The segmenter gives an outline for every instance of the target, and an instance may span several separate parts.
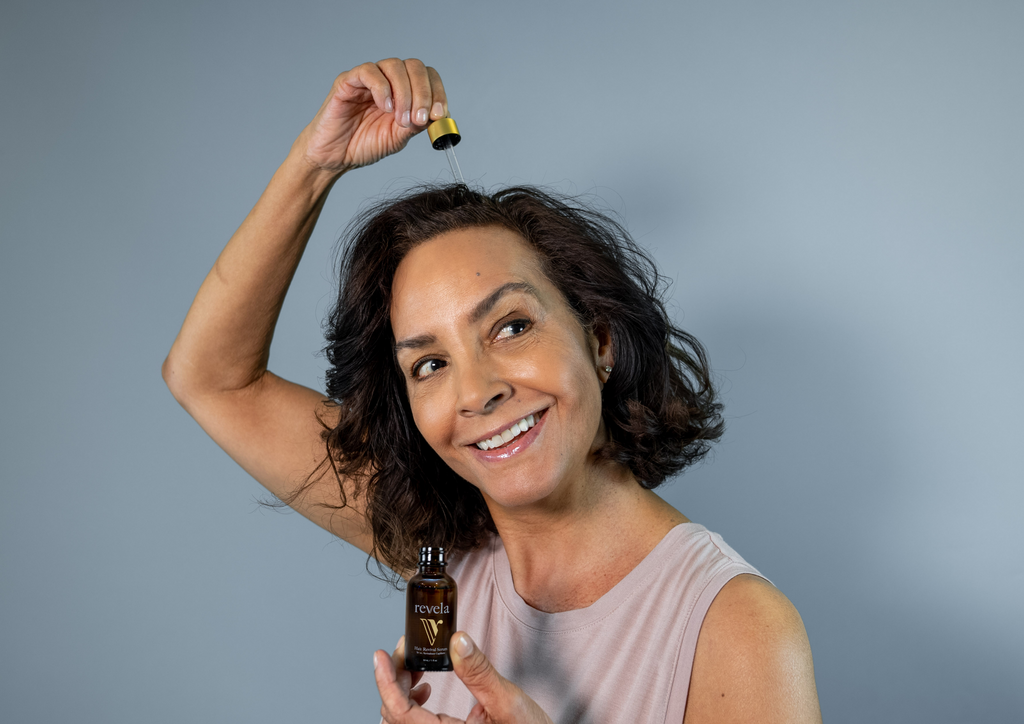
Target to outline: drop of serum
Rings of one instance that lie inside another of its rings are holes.
[[[410,580],[407,587],[407,601],[405,650],[406,654],[405,667],[407,671],[453,671],[449,649],[450,636],[456,631],[457,588],[456,583],[445,571],[447,560],[444,549],[439,547],[420,547],[419,570]]]

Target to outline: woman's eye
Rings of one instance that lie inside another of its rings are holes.
[[[443,360],[435,359],[428,359],[418,365],[414,370],[414,375],[418,378],[424,378],[429,376],[446,365],[446,364]]]
[[[530,324],[529,320],[525,319],[520,319],[511,321],[502,326],[497,336],[498,339],[517,336],[526,330]]]

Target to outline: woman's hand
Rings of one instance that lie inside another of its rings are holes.
[[[374,653],[375,678],[382,700],[381,716],[389,724],[552,724],[552,720],[520,689],[498,673],[466,633],[458,632],[452,638],[450,648],[455,672],[479,703],[471,710],[465,721],[442,714],[434,714],[422,708],[430,694],[429,684],[416,685],[423,674],[407,672],[404,668],[404,636],[391,658],[381,649]]]
[[[405,147],[410,138],[421,131],[431,122],[448,115],[447,98],[440,77],[436,71],[416,59],[403,60],[392,58],[375,63],[365,63],[337,77],[328,96],[315,117],[299,136],[293,149],[315,168],[333,174],[341,174],[353,168],[370,164]]]

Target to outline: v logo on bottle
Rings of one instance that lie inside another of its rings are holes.
[[[444,622],[440,620],[435,621],[431,619],[426,619],[420,618],[427,635],[429,644],[433,646],[437,636],[439,627]]]

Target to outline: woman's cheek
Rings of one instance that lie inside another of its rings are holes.
[[[430,404],[429,396],[417,393],[410,396],[410,404],[414,423],[421,434],[431,447],[438,452],[438,434],[441,429],[440,422],[435,405]]]
[[[451,467],[461,474],[456,456],[457,452],[453,444],[454,425],[453,414],[455,401],[445,399],[443,391],[433,391],[419,395],[410,401],[414,424],[429,446]]]

